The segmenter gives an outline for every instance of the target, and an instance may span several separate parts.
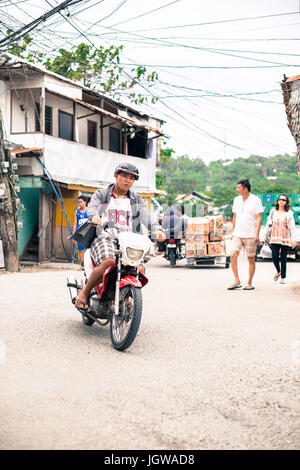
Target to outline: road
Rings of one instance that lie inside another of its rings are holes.
[[[218,268],[189,268],[182,262],[172,270],[164,259],[157,257],[150,262],[147,272],[151,282],[144,288],[144,308],[142,322],[138,336],[130,349],[122,353],[111,348],[108,328],[83,326],[80,315],[71,304],[66,285],[67,270],[47,270],[0,275],[1,312],[0,317],[0,449],[102,449],[106,450],[151,449],[159,450],[220,449],[298,449],[300,441],[300,327],[299,297],[290,286],[300,280],[299,263],[288,263],[288,286],[281,286],[272,281],[273,269],[271,262],[258,262],[253,291],[226,291],[232,280],[230,269]],[[240,258],[241,280],[246,283],[247,273],[246,259]]]

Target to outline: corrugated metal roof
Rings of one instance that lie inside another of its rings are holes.
[[[155,133],[159,135],[165,135],[162,131],[154,128],[150,126],[139,121],[133,120],[119,116],[119,115],[115,114],[94,105],[92,105],[84,101],[75,98],[72,100],[91,110],[99,112],[99,113],[116,120],[118,120],[127,124],[134,127],[138,127],[146,129]]]
[[[286,82],[292,82],[296,80],[300,80],[300,75],[295,75],[297,76],[293,76],[287,79]]]
[[[18,154],[34,152],[41,152],[45,149],[41,148],[25,148],[21,147],[19,148],[15,148],[10,150],[10,153],[13,154]]]

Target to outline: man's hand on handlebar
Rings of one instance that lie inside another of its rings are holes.
[[[98,225],[102,225],[102,222],[101,217],[93,217],[93,219],[91,221],[92,223]]]

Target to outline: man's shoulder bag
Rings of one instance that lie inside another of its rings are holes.
[[[86,222],[79,226],[77,230],[74,232],[72,236],[68,237],[69,239],[71,238],[76,241],[80,244],[85,248],[90,248],[91,245],[96,236],[96,226],[87,220]]]

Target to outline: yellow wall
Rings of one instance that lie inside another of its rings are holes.
[[[62,193],[65,208],[71,227],[73,227],[74,221],[75,212],[78,208],[77,200],[78,198],[78,191],[68,191]],[[56,200],[57,204],[56,209],[56,226],[68,227],[65,215],[60,202],[57,198]]]

